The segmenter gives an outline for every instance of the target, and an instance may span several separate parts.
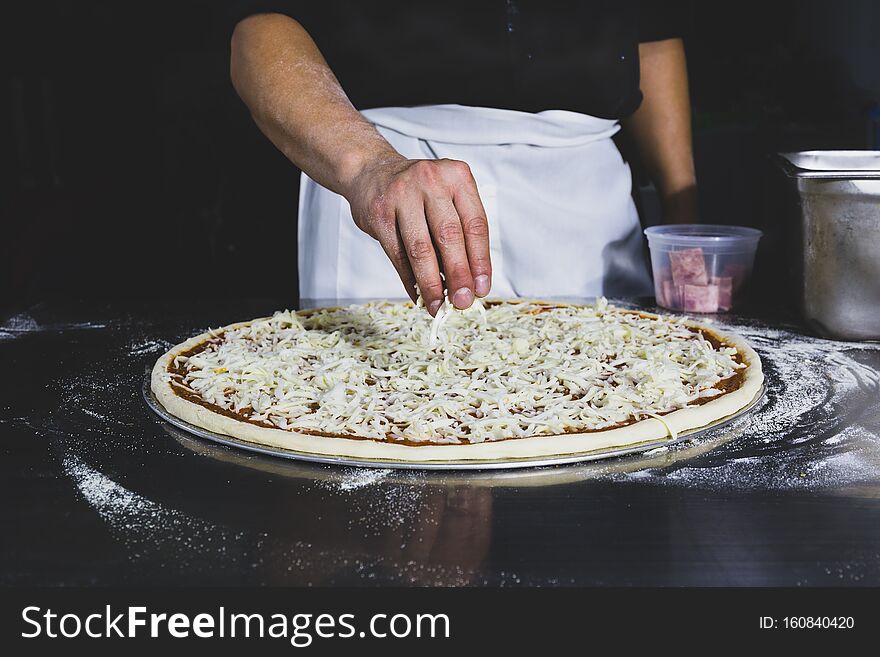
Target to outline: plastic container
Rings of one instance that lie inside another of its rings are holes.
[[[650,227],[645,230],[649,244],[654,280],[655,294],[658,305],[671,310],[689,313],[714,313],[731,311],[741,300],[742,291],[751,276],[757,244],[763,233],[759,230],[745,227],[699,224],[682,224]]]

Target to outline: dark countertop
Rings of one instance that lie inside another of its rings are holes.
[[[117,304],[52,302],[0,322],[0,361],[4,375],[0,388],[0,477],[7,494],[2,510],[1,584],[83,584],[372,585],[376,584],[579,585],[880,585],[880,345],[822,341],[803,334],[796,326],[756,319],[726,318],[759,350],[768,373],[768,393],[755,412],[694,442],[663,451],[580,465],[481,473],[441,473],[363,470],[299,463],[237,451],[187,436],[152,415],[140,396],[145,371],[166,348],[206,328],[271,313],[275,301],[218,302],[179,300]]]

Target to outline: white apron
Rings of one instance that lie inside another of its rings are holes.
[[[404,108],[379,108],[362,112],[399,153],[410,159],[448,158],[467,161],[473,173],[488,219],[493,276],[490,297],[546,297],[639,296],[653,293],[643,253],[641,229],[631,194],[631,174],[610,137],[619,129],[617,122],[555,109],[537,113],[453,105]],[[355,227],[348,201],[302,175],[300,192],[298,235],[300,297],[306,299],[405,298],[404,287],[379,243]]]

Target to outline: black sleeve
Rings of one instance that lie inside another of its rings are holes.
[[[674,38],[684,38],[689,30],[691,2],[679,0],[671,0],[655,1],[640,0],[638,8],[638,25],[639,43],[658,41]]]

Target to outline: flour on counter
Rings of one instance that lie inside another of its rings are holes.
[[[336,468],[332,467],[327,469],[328,477],[319,479],[315,482],[318,487],[335,495],[345,495],[349,499],[353,510],[357,512],[357,519],[350,522],[352,527],[356,524],[369,535],[379,535],[390,527],[400,527],[419,518],[424,522],[434,522],[431,518],[425,516],[423,476],[418,471],[408,470],[401,476],[401,471],[397,471],[404,481],[389,478],[396,472],[392,469],[360,468],[356,467]]]
[[[128,347],[128,356],[137,356],[156,353],[163,353],[168,350],[173,346],[170,341],[159,339],[149,339],[145,340],[140,340],[132,342]]]
[[[178,568],[210,569],[213,557],[235,561],[245,553],[242,549],[230,550],[246,540],[245,533],[228,531],[211,523],[165,506],[131,491],[89,465],[77,455],[68,452],[63,459],[63,471],[73,481],[84,500],[107,524],[114,535],[125,543],[132,561],[162,554],[164,560]]]
[[[141,526],[150,523],[150,519],[163,514],[167,511],[160,505],[136,494],[118,484],[108,477],[89,466],[77,456],[69,455],[64,458],[63,467],[65,474],[71,478],[87,503],[114,529],[131,529],[134,525]]]
[[[0,341],[13,339],[21,335],[41,330],[39,325],[34,318],[25,313],[8,318],[0,327]]]
[[[26,313],[21,313],[11,317],[0,326],[0,330],[12,332],[30,332],[40,330],[40,326],[33,317]]]
[[[0,325],[0,341],[12,339],[25,335],[37,332],[48,331],[73,330],[96,329],[106,328],[106,324],[90,322],[75,323],[41,324],[32,316],[28,313],[24,312],[13,316],[9,318]]]
[[[316,480],[318,486],[328,491],[345,493],[374,486],[384,481],[394,470],[386,468],[384,469],[364,467],[339,467],[331,466],[326,470],[330,476]]]
[[[95,419],[105,422],[117,422],[107,416],[87,408],[80,408],[81,412]]]
[[[391,474],[392,470],[388,469],[360,468],[351,468],[348,473],[337,481],[338,488],[342,491],[348,491],[357,489],[374,484]]]

